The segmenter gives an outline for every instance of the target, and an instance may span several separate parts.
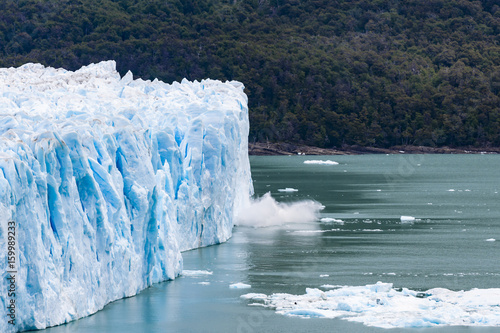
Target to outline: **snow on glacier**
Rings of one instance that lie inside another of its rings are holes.
[[[158,81],[134,80],[131,72],[120,78],[113,60],[87,66],[75,71],[45,67],[39,64],[27,64],[17,68],[0,69],[0,249],[0,260],[6,273],[7,221],[16,221],[17,262],[16,287],[16,327],[6,323],[6,306],[10,300],[6,293],[8,281],[4,277],[0,285],[1,331],[6,332],[45,328],[92,314],[111,301],[133,295],[154,283],[176,277],[182,270],[181,251],[226,241],[231,235],[235,213],[252,191],[247,149],[248,127],[247,99],[241,83],[209,80],[168,84]]]

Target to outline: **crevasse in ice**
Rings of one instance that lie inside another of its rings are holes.
[[[241,83],[209,80],[168,84],[158,81],[134,80],[131,72],[120,78],[113,60],[83,67],[75,72],[45,67],[38,64],[27,64],[18,68],[0,69],[0,260],[3,266],[0,299],[0,331],[9,332],[53,326],[94,313],[113,300],[133,295],[154,283],[175,277],[182,269],[181,251],[224,241],[230,237],[236,210],[252,191],[247,149],[248,121],[247,99]],[[9,220],[16,223],[15,297],[8,297],[7,237]],[[15,299],[16,326],[8,324],[6,306]]]

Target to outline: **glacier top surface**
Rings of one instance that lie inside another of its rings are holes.
[[[243,84],[233,81],[223,84],[219,81],[207,79],[200,82],[184,80],[180,83],[167,84],[156,79],[152,81],[139,79],[134,80],[131,71],[122,77],[117,73],[115,61],[107,61],[83,67],[75,72],[47,67],[42,65],[29,63],[17,68],[0,68],[0,136],[18,141],[17,135],[30,135],[43,136],[45,131],[56,131],[69,132],[76,127],[81,134],[85,128],[93,131],[97,127],[102,134],[122,128],[163,128],[167,126],[182,130],[191,120],[202,113],[213,122],[222,121],[219,111],[241,109],[241,100],[248,101],[243,91]],[[16,134],[8,131],[13,128],[17,129]]]

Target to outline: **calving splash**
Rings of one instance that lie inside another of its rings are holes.
[[[336,289],[324,291],[316,288],[308,288],[305,295],[296,295],[280,293],[270,295],[253,293],[242,295],[242,298],[258,301],[249,305],[258,305],[273,309],[281,315],[309,318],[338,318],[380,328],[413,328],[447,326],[489,326],[500,327],[500,288],[484,289],[473,289],[469,291],[453,291],[441,288],[436,288],[421,292],[416,291],[405,288],[395,289],[391,283],[379,282],[373,285],[359,286],[330,286]]]
[[[319,212],[325,207],[318,202],[311,200],[305,200],[289,203],[284,203],[278,202],[272,197],[270,191],[260,198],[250,199],[240,206],[235,221],[235,225],[239,226],[258,227],[265,227],[282,225],[290,223],[301,223],[317,221],[319,217]]]

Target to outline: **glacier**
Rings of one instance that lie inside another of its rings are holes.
[[[30,63],[17,68],[0,68],[0,257],[3,275],[0,296],[0,332],[11,332],[46,328],[90,315],[114,300],[134,295],[154,283],[175,278],[182,270],[182,251],[222,242],[230,238],[237,210],[246,202],[253,191],[247,149],[249,128],[247,100],[242,83],[207,80],[167,84],[158,80],[148,81],[134,78],[130,71],[121,78],[114,61],[106,61],[73,71],[52,68]],[[8,324],[9,306],[15,300],[15,325]],[[9,280],[9,271],[14,271],[15,281]],[[13,286],[15,296],[6,292]]]

